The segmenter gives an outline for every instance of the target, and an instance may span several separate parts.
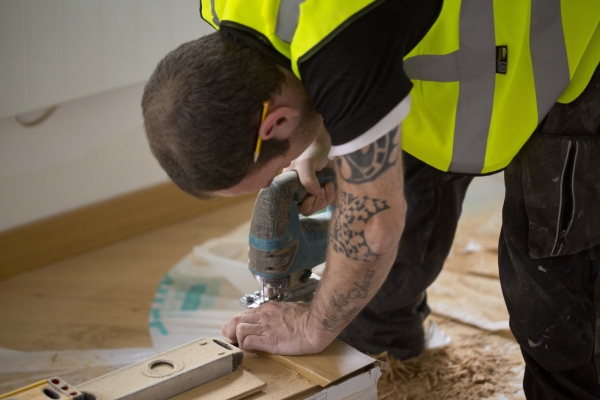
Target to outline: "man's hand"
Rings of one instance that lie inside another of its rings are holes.
[[[298,207],[300,213],[304,215],[310,215],[324,208],[335,200],[335,191],[334,184],[330,182],[321,187],[315,173],[321,170],[327,166],[329,162],[328,155],[331,145],[331,141],[329,135],[322,125],[316,138],[310,146],[295,160],[283,171],[285,172],[293,170],[297,171],[301,183],[310,194]]]
[[[311,329],[310,308],[307,303],[299,302],[279,302],[271,301],[258,307],[235,316],[223,326],[222,333],[233,342],[238,344],[239,348],[249,352],[266,351],[276,354],[288,355],[311,354],[320,352],[331,342],[332,338],[328,340],[321,335],[315,335],[319,330]]]
[[[327,255],[327,266],[311,304],[269,302],[235,317],[224,326],[223,333],[232,340],[238,342],[241,348],[252,351],[263,350],[278,354],[306,354],[318,352],[324,349],[373,297],[384,281],[396,257],[398,245],[403,230],[406,205],[403,194],[403,174],[400,147],[400,129],[394,129],[374,142],[355,152],[335,158],[338,198],[335,212],[331,222]]]

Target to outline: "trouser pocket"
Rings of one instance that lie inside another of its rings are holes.
[[[562,136],[535,134],[522,149],[522,174],[523,196],[529,224],[528,244],[530,257],[537,258],[573,254],[594,246],[600,243],[600,141],[598,136]]]
[[[568,104],[556,103],[521,151],[522,161],[522,188],[529,225],[529,255],[533,258],[553,257],[572,254],[592,247],[600,243],[600,66],[595,72],[586,88],[576,100]]]

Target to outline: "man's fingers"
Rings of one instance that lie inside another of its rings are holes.
[[[264,351],[274,353],[278,352],[275,346],[272,339],[267,336],[251,335],[253,336],[247,336],[244,341],[244,350],[249,352]]]
[[[311,165],[303,165],[296,168],[300,181],[304,188],[311,194],[318,197],[324,197],[324,192],[320,185],[318,180],[315,174],[315,168]]]
[[[260,324],[248,323],[242,323],[237,326],[236,331],[237,343],[241,349],[246,350],[253,351],[253,348],[247,349],[246,346],[246,342],[249,336],[254,335],[260,335],[262,332],[262,328]]]
[[[235,335],[235,327],[237,326],[233,321],[233,319],[230,319],[222,328],[222,334],[229,339],[234,343],[238,343]]]
[[[324,187],[326,203],[326,205],[328,205],[332,204],[335,200],[336,194],[335,189],[335,185],[331,182],[327,182]]]
[[[243,324],[255,324],[259,323],[259,315],[255,313],[249,313],[248,312],[244,313],[238,314],[233,317],[223,326],[222,330],[222,334],[227,337],[233,342],[237,342],[237,337],[236,333],[238,325]]]
[[[323,349],[333,338],[329,339],[326,343],[313,335],[307,335],[308,323],[310,308],[308,304],[300,302],[282,302],[270,301],[256,308],[237,315],[230,320],[223,329],[228,335],[232,341],[237,342],[239,347],[246,352],[266,351],[273,354],[312,354]]]
[[[313,210],[316,199],[316,197],[312,195],[310,195],[302,201],[303,202],[298,205],[298,210],[301,214],[305,215],[309,215],[313,213],[315,211],[311,211]]]

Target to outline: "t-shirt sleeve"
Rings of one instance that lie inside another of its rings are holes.
[[[416,42],[418,36],[423,34],[424,29],[419,25],[428,25],[433,13],[418,14],[424,22],[420,21],[408,17],[406,8],[400,5],[406,1],[389,0],[384,2],[353,21],[308,59],[300,62],[299,69],[302,81],[317,110],[323,117],[325,126],[331,136],[332,146],[330,157],[351,153],[375,141],[399,125],[410,109],[410,91],[413,85],[403,70],[403,58]]]
[[[330,159],[339,156],[352,153],[374,142],[396,128],[404,119],[407,115],[410,109],[410,96],[408,95],[387,114],[366,131],[346,142],[335,145],[332,138],[332,146],[328,156]]]

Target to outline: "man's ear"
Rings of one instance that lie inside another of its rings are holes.
[[[270,110],[264,120],[259,129],[259,135],[263,141],[273,139],[283,140],[290,138],[292,133],[298,125],[300,121],[300,110],[292,107],[281,106]]]

